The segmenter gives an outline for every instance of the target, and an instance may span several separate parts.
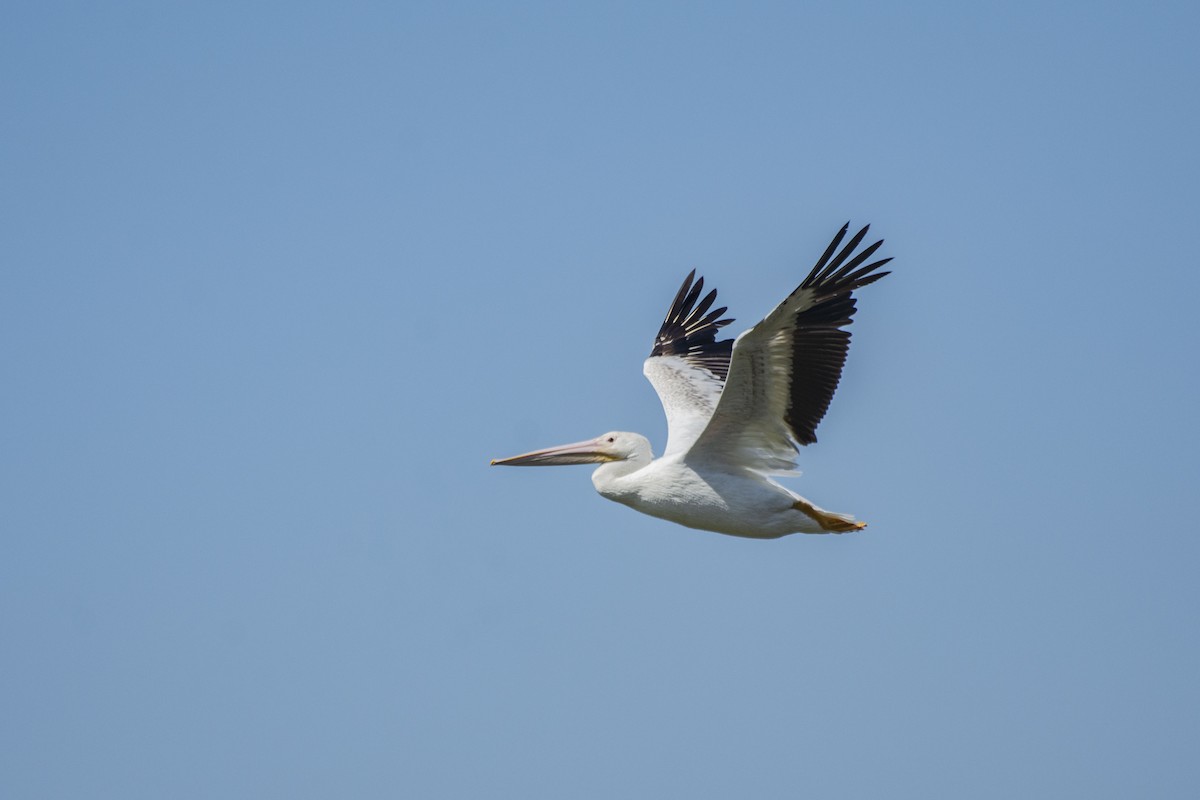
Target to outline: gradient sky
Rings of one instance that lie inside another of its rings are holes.
[[[835,3],[815,4],[7,4],[0,31],[0,745],[0,796],[15,798],[1197,797],[1200,793],[1200,469],[1196,224],[1200,209],[1199,8],[1193,3]],[[819,504],[871,522],[863,534],[748,541],[675,527],[598,498],[585,468],[492,470],[487,459],[618,429],[644,432],[661,451],[666,423],[640,365],[683,274],[697,267],[745,330],[796,285],[846,219],[886,238],[895,273],[862,293],[847,372],[794,488]]]

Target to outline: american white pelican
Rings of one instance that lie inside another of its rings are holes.
[[[851,515],[828,512],[770,479],[769,475],[794,474],[798,445],[810,445],[839,382],[851,338],[847,330],[857,306],[852,292],[890,273],[877,271],[890,257],[864,265],[884,242],[878,241],[856,253],[870,226],[864,227],[838,251],[849,227],[848,222],[836,235],[805,280],[762,321],[733,340],[716,340],[717,331],[734,320],[721,318],[727,308],[712,310],[717,292],[700,297],[705,282],[692,271],[682,283],[658,334],[643,371],[660,397],[668,422],[668,439],[663,457],[654,460],[648,439],[636,433],[611,432],[590,440],[491,461],[493,465],[526,466],[601,463],[593,474],[594,487],[604,497],[685,526],[745,537],[770,539],[794,533],[842,533],[866,527]]]

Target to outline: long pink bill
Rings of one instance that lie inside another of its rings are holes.
[[[492,460],[490,465],[519,466],[537,466],[570,465],[600,463],[614,460],[614,456],[608,453],[605,448],[606,442],[600,438],[586,441],[548,448],[506,458]]]

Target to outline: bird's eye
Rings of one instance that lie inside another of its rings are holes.
[[[615,441],[615,437],[611,437],[611,436],[607,438],[607,442],[610,443],[614,443]]]

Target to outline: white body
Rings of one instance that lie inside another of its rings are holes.
[[[592,479],[595,488],[603,497],[628,506],[640,512],[689,527],[749,538],[773,539],[794,533],[830,533],[812,516],[796,507],[797,502],[808,503],[804,499],[762,474],[734,465],[690,466],[681,454],[651,460],[631,459],[606,463],[595,470]]]

